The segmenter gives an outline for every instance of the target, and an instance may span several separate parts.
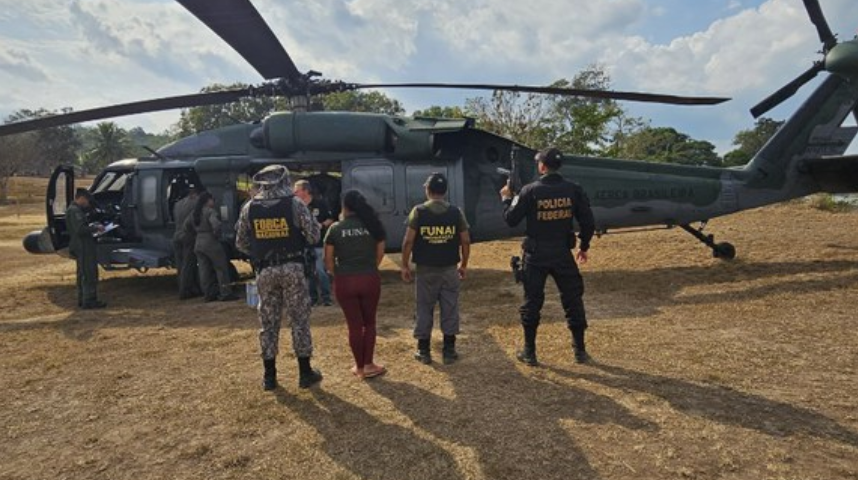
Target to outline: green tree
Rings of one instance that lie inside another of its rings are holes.
[[[225,104],[194,107],[182,110],[180,118],[174,129],[176,137],[188,136],[199,132],[241,123],[252,122],[260,120],[277,110],[286,110],[288,102],[283,97],[264,97],[244,98],[239,101]],[[249,87],[245,83],[235,83],[229,85],[213,84],[203,88],[200,92],[205,93]]]
[[[725,155],[724,160],[725,166],[738,166],[747,164],[753,157],[777,131],[784,123],[783,121],[777,121],[767,117],[760,117],[755,123],[753,128],[741,131],[737,133],[733,141],[733,145],[737,147]]]
[[[114,122],[100,122],[96,127],[90,131],[92,148],[83,154],[82,165],[87,172],[96,172],[102,169],[111,163],[130,156],[133,149],[126,131],[122,129]]]
[[[49,174],[56,166],[63,164],[73,164],[76,160],[80,144],[80,140],[73,126],[59,126],[35,131],[33,149],[26,164],[22,166],[22,172],[28,174],[42,176]],[[6,122],[15,122],[46,117],[58,114],[70,113],[72,109],[66,108],[56,111],[41,108],[36,110],[23,109],[16,112],[7,117]]]
[[[479,97],[466,100],[466,113],[476,118],[479,127],[536,148],[553,145],[568,153],[586,155],[603,154],[616,142],[617,128],[627,126],[634,121],[641,123],[639,119],[627,119],[625,112],[615,100],[603,99],[495,91],[490,98]],[[608,90],[611,85],[610,76],[601,65],[590,65],[571,80],[561,79],[552,83],[552,87],[598,90]]]
[[[172,139],[169,133],[165,132],[161,134],[156,134],[148,133],[140,127],[134,127],[127,131],[129,141],[132,146],[131,156],[136,157],[149,156],[152,154],[144,148],[144,146],[156,150],[169,143]]]
[[[674,163],[699,166],[721,166],[721,160],[715,151],[715,146],[708,141],[696,140],[670,127],[645,127],[625,138],[622,150],[617,152],[621,158],[659,162]]]
[[[613,119],[611,123],[611,139],[609,145],[602,153],[607,156],[612,157],[621,157],[628,151],[627,142],[638,133],[642,130],[649,127],[649,121],[639,117],[634,117],[622,115]]]
[[[557,97],[552,98],[549,119],[554,136],[549,142],[566,152],[584,155],[594,155],[602,152],[610,146],[613,135],[611,128],[613,123],[625,116],[625,112],[615,100],[581,97]],[[609,90],[611,86],[610,76],[603,67],[594,64],[581,71],[570,81],[562,79],[551,85],[555,87],[594,90]]]
[[[8,202],[9,182],[11,178],[19,173],[25,165],[33,159],[33,152],[37,150],[36,144],[37,136],[35,132],[30,132],[21,134],[0,137],[0,203]]]
[[[212,105],[188,108],[182,111],[180,119],[172,129],[173,137],[188,136],[199,132],[241,123],[259,121],[274,112],[289,110],[290,104],[289,99],[282,97],[259,97],[255,98],[245,98],[239,101],[220,105]],[[311,99],[311,104],[315,108],[333,111],[367,112],[400,115],[404,113],[404,109],[398,100],[376,91],[347,91],[323,95]],[[247,88],[246,84],[237,83],[229,85],[215,84],[202,88],[202,93],[242,88]]]
[[[324,110],[331,111],[365,112],[386,114],[389,115],[401,115],[406,112],[399,101],[384,94],[384,93],[376,91],[345,91],[328,94],[321,96],[320,99]]]
[[[480,128],[523,144],[537,148],[546,144],[556,135],[549,120],[550,102],[548,96],[536,94],[522,94],[517,92],[501,91],[494,91],[490,98],[478,97],[467,99],[465,112],[476,119],[477,125]]]
[[[418,110],[413,113],[413,117],[443,118],[464,118],[468,116],[460,106],[442,106],[434,105],[422,110]]]

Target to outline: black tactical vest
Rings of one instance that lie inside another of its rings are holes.
[[[535,183],[530,191],[533,201],[532,211],[529,212],[526,233],[525,249],[531,249],[535,246],[540,249],[551,248],[569,249],[574,238],[573,226],[574,200],[576,196],[576,191],[573,183],[564,180],[557,174],[546,176]],[[534,243],[538,245],[527,245]]]
[[[248,217],[251,225],[251,235],[250,239],[252,256],[254,260],[281,263],[300,260],[303,256],[306,241],[302,232],[295,222],[293,214],[293,195],[276,200],[253,200],[250,205]]]
[[[451,204],[444,213],[434,213],[424,205],[417,206],[416,235],[413,256],[414,264],[441,267],[456,266],[460,260],[460,239],[459,224],[461,216],[460,211]]]

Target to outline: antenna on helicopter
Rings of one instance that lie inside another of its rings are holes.
[[[142,148],[150,153],[155,157],[162,161],[167,161],[170,159],[169,158],[158,152],[150,147],[146,145],[141,145],[141,149]]]

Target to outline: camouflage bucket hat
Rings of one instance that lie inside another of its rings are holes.
[[[288,182],[289,176],[289,172],[288,168],[282,165],[271,165],[264,168],[255,174],[252,179],[254,183],[263,187],[280,185],[285,183],[283,182]]]

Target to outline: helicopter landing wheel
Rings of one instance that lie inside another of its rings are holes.
[[[733,260],[736,255],[736,250],[734,246],[730,243],[726,242],[716,244],[713,248],[713,256],[720,259],[725,260]]]
[[[699,228],[695,228],[688,224],[679,225],[681,228],[693,236],[702,243],[712,249],[713,257],[725,260],[733,260],[736,255],[736,250],[734,246],[727,242],[715,243],[713,234],[704,234],[702,229],[706,226],[704,221]]]

